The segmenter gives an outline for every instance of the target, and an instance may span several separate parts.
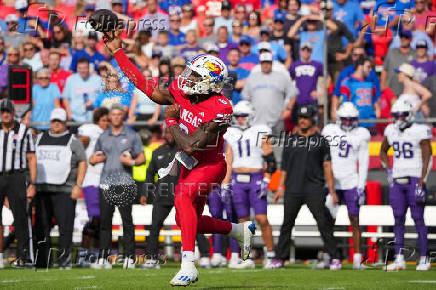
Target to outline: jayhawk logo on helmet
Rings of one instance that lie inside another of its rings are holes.
[[[222,70],[222,68],[216,63],[206,62],[204,65],[208,70],[209,68],[210,74],[212,77],[219,76]]]

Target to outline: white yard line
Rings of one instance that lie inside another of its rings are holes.
[[[436,284],[436,280],[412,280],[407,282],[411,283],[427,284]]]

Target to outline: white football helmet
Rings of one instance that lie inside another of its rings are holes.
[[[350,131],[358,126],[359,111],[358,110],[353,103],[349,102],[345,102],[337,109],[336,113],[338,118],[338,124],[342,130],[346,131]]]
[[[186,67],[178,79],[178,85],[186,95],[203,94],[208,94],[212,92],[220,93],[228,76],[228,71],[226,66],[223,61],[216,57],[208,54],[200,54],[195,57],[186,63]],[[188,78],[193,74],[198,77],[199,81],[193,81]]]
[[[253,117],[254,117],[254,109],[250,102],[245,100],[240,100],[233,108],[233,125],[242,129],[245,129],[249,127]],[[236,119],[238,117],[247,117],[245,123],[243,124],[239,123]]]
[[[404,100],[398,99],[393,105],[391,109],[391,114],[395,121],[394,122],[395,126],[402,130],[406,128],[413,122],[414,118],[413,108],[411,104],[408,102]]]

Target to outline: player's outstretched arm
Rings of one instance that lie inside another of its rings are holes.
[[[168,89],[163,89],[158,87],[155,81],[151,79],[147,80],[141,72],[129,59],[122,48],[122,41],[120,37],[122,30],[116,30],[109,32],[104,32],[104,36],[103,39],[106,46],[112,54],[123,72],[135,86],[137,88],[147,95],[150,99],[159,104],[164,105],[168,105],[173,103],[173,98],[170,93]]]

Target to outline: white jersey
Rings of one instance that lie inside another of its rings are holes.
[[[105,163],[100,163],[93,166],[89,164],[89,160],[90,156],[94,153],[94,149],[98,138],[103,133],[103,129],[101,129],[98,125],[94,124],[84,124],[78,128],[78,136],[85,136],[90,138],[89,144],[85,151],[87,156],[88,166],[86,174],[83,183],[83,187],[89,186],[93,186],[98,187],[100,183],[100,177],[104,164]]]
[[[430,140],[432,136],[431,128],[427,125],[414,123],[409,127],[402,131],[398,127],[393,124],[388,125],[385,130],[384,133],[390,146],[392,146],[394,152],[393,165],[393,178],[408,177],[415,177],[420,178],[422,174],[422,156],[420,142],[423,140]]]
[[[262,169],[264,163],[263,158],[262,141],[263,137],[272,133],[271,128],[265,125],[255,125],[244,130],[234,127],[228,128],[224,136],[225,140],[232,150],[233,159],[232,168],[249,168]]]
[[[329,124],[323,128],[322,134],[330,144],[330,148],[332,167],[335,183],[335,188],[338,190],[346,190],[354,188],[365,188],[368,171],[369,161],[369,149],[368,145],[370,138],[370,133],[366,128],[360,127],[355,128],[350,131],[343,131],[338,124]]]

